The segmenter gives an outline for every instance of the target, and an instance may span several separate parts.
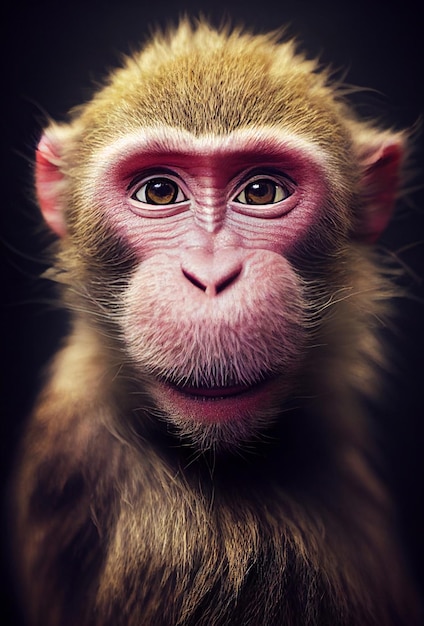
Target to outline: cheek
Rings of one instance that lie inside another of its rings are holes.
[[[301,358],[305,339],[305,305],[301,282],[285,259],[269,251],[258,251],[249,254],[239,278],[232,286],[215,297],[209,297],[190,283],[183,275],[177,258],[162,253],[142,263],[125,294],[124,314],[121,320],[123,335],[132,358],[139,369],[157,379],[169,381],[176,384],[203,387],[250,385],[281,374],[289,378],[296,369]]]

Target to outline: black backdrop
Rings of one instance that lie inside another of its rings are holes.
[[[5,0],[1,8],[1,60],[3,67],[3,85],[0,89],[1,115],[1,154],[0,231],[2,292],[1,359],[1,411],[0,416],[1,474],[6,485],[22,423],[33,401],[43,366],[55,348],[66,325],[66,318],[53,306],[51,287],[36,277],[44,270],[43,250],[49,238],[41,233],[38,215],[32,200],[31,161],[45,113],[60,121],[69,108],[88,98],[96,82],[104,76],[105,70],[118,64],[122,53],[138,47],[154,24],[165,25],[183,12],[196,15],[201,12],[218,22],[225,16],[260,31],[288,25],[290,34],[298,35],[305,49],[346,74],[346,82],[373,89],[354,96],[356,104],[365,115],[377,116],[387,124],[400,128],[416,125],[424,108],[423,87],[423,20],[417,3],[323,1],[245,0],[212,1],[172,3],[168,0],[104,2],[13,3]],[[387,384],[382,404],[374,408],[374,429],[387,457],[388,479],[391,483],[400,515],[401,528],[413,570],[419,584],[423,585],[424,513],[422,496],[424,463],[422,451],[424,440],[423,412],[424,291],[422,283],[424,263],[424,212],[421,163],[422,155],[422,138],[418,134],[414,166],[417,170],[408,199],[382,240],[382,245],[398,255],[405,270],[404,282],[412,296],[398,304],[397,333],[388,333],[392,351],[393,370],[387,377]],[[3,530],[3,590],[0,620],[2,624],[18,624],[13,595],[8,579],[7,536]]]

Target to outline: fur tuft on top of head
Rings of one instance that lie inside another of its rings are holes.
[[[126,59],[122,68],[111,74],[104,89],[100,91],[89,105],[76,108],[77,117],[83,116],[85,124],[94,134],[99,132],[99,120],[110,119],[109,126],[127,133],[141,126],[168,125],[190,131],[196,135],[208,133],[224,134],[253,125],[270,126],[280,125],[309,137],[317,136],[315,125],[319,125],[319,139],[326,146],[344,134],[338,118],[346,116],[347,111],[337,95],[337,85],[330,82],[330,72],[298,51],[294,40],[279,41],[282,33],[252,35],[239,27],[232,29],[227,25],[217,30],[202,19],[193,25],[188,19],[183,19],[177,27],[157,32],[141,51]]]

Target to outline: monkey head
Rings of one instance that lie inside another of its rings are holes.
[[[325,70],[298,53],[293,42],[279,43],[275,37],[213,31],[206,23],[193,28],[184,20],[176,31],[157,37],[113,75],[90,102],[74,111],[68,124],[51,124],[43,133],[36,155],[36,194],[46,222],[60,238],[57,264],[76,318],[84,319],[98,330],[101,343],[110,343],[120,372],[131,370],[163,416],[200,446],[234,445],[249,438],[278,415],[293,389],[300,393],[311,352],[319,348],[329,360],[337,343],[355,345],[351,364],[342,365],[348,385],[355,377],[359,352],[370,352],[368,335],[363,339],[363,317],[376,315],[378,297],[366,287],[368,264],[356,260],[367,256],[366,244],[375,240],[388,222],[396,196],[404,150],[404,136],[359,120]],[[347,298],[354,292],[359,294],[346,321]],[[336,319],[337,332],[326,333],[327,316]]]

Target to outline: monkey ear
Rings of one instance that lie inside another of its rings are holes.
[[[392,215],[400,187],[402,167],[405,155],[405,137],[401,134],[387,134],[380,137],[375,137],[371,143],[361,149],[362,176],[361,181],[361,213],[355,229],[356,238],[368,243],[374,243],[385,229]]]
[[[71,138],[71,126],[50,125],[44,132],[39,142],[36,153],[35,174],[35,185],[37,198],[43,217],[50,228],[60,237],[66,235],[65,208],[65,192],[67,183],[63,168],[63,152]]]

